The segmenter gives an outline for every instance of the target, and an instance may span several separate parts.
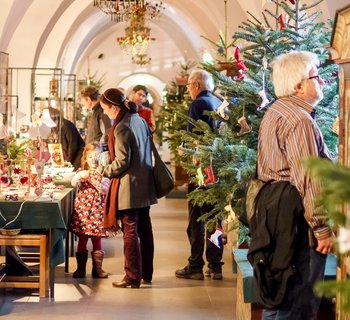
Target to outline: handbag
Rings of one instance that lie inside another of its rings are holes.
[[[155,163],[153,169],[153,173],[157,197],[158,199],[163,197],[170,193],[174,186],[174,179],[172,174],[165,163],[164,163],[160,157],[158,152],[154,144],[152,137],[150,137],[152,150],[154,157]]]

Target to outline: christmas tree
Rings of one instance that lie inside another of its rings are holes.
[[[342,210],[346,205],[349,206],[350,192],[349,180],[350,178],[350,168],[321,159],[315,159],[311,158],[305,161],[305,165],[309,170],[312,175],[316,178],[322,179],[323,185],[322,191],[317,200],[317,205],[323,207],[334,223],[334,229],[339,230],[335,249],[340,267],[344,260],[349,257],[350,235],[349,222],[347,217]],[[316,284],[316,290],[318,293],[331,298],[338,294],[337,301],[341,310],[348,313],[350,310],[350,280],[339,280],[335,281],[327,281]]]
[[[216,217],[208,222],[208,228],[214,227],[219,219],[226,216],[232,207],[234,212],[238,215],[242,214],[244,207],[243,203],[246,181],[255,175],[257,142],[259,124],[266,109],[276,98],[270,78],[271,72],[269,64],[276,56],[294,50],[306,50],[316,53],[322,63],[319,72],[328,83],[325,89],[325,99],[317,107],[317,121],[322,129],[326,141],[333,152],[337,153],[337,136],[332,132],[331,127],[337,113],[337,99],[336,66],[325,63],[328,56],[326,47],[330,39],[330,31],[323,22],[318,21],[320,13],[311,11],[317,4],[307,6],[298,1],[272,1],[275,7],[274,13],[267,8],[263,13],[263,22],[251,14],[249,19],[241,24],[241,30],[233,35],[238,44],[229,62],[235,67],[235,75],[223,74],[216,63],[205,63],[201,66],[213,75],[217,86],[216,94],[220,96],[229,105],[225,108],[220,108],[220,115],[213,115],[222,122],[219,129],[213,132],[205,123],[198,121],[195,125],[196,130],[192,133],[181,130],[177,131],[174,136],[178,141],[184,141],[187,147],[186,154],[182,159],[182,165],[187,169],[194,180],[200,178],[200,170],[205,175],[205,169],[209,167],[214,172],[215,180],[189,194],[189,199],[200,205],[204,203],[211,203],[215,209],[200,218]],[[200,167],[193,164],[193,157],[199,159]]]

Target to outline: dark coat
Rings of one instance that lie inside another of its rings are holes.
[[[70,162],[74,167],[76,171],[81,165],[81,159],[85,144],[84,140],[83,140],[74,124],[70,121],[66,119],[62,119],[61,132],[60,136],[61,140],[63,155],[65,160]]]
[[[257,296],[260,304],[266,308],[272,308],[279,307],[284,303],[287,287],[291,285],[291,281],[296,281],[295,267],[293,263],[293,259],[295,252],[295,247],[298,221],[303,218],[304,211],[301,198],[296,188],[286,181],[282,181],[264,186],[258,196],[256,204],[256,210],[250,222],[250,232],[252,238],[248,252],[248,259],[253,267],[254,275],[254,281],[257,292]]]

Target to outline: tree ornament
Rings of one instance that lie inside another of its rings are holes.
[[[215,231],[210,237],[211,238],[208,238],[213,244],[219,248],[221,248],[220,239],[221,238],[223,234],[223,230],[221,228],[217,227],[216,226]]]
[[[218,113],[216,114],[219,114],[221,118],[223,118],[226,122],[229,118],[230,117],[226,114],[225,113],[226,108],[229,106],[229,102],[225,99],[224,99],[221,104],[218,108],[216,112]]]
[[[223,102],[221,104],[216,111],[216,113],[220,115],[221,119],[222,117],[226,122],[229,118],[230,117],[226,114],[225,113],[226,108],[229,106],[229,102],[226,99],[226,93],[224,97],[221,93],[221,90],[218,88],[214,91],[214,95]]]
[[[286,25],[287,27],[286,23],[285,18],[282,14],[280,14],[277,20],[278,20],[278,22],[280,25],[280,30],[282,30],[286,29]]]
[[[295,0],[289,0],[290,3],[294,5],[295,5]]]
[[[236,67],[237,65],[239,72],[238,70],[238,75],[231,78],[234,80],[242,79],[244,77],[245,71],[247,70],[247,66],[246,68],[244,61],[239,59],[240,49],[240,48],[241,47],[237,46],[234,53],[234,57],[236,61]]]
[[[252,128],[249,126],[245,117],[246,116],[242,116],[242,117],[238,119],[238,122],[241,127],[240,132],[239,130],[238,136],[241,136],[250,132],[251,132]]]
[[[197,169],[197,175],[196,173],[197,182],[198,186],[203,186],[204,184],[204,176],[201,168],[200,165]]]
[[[262,99],[261,105],[257,108],[257,111],[260,111],[266,107],[270,102],[267,98],[266,95],[266,93],[264,89],[263,89],[258,93],[259,95]]]
[[[212,183],[216,183],[216,181],[217,181],[215,176],[214,173],[212,166],[212,165],[209,166],[203,169],[206,175],[206,180],[205,178],[204,184],[207,185]]]

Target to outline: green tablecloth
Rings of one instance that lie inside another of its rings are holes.
[[[35,230],[40,229],[49,229],[51,237],[50,242],[50,268],[64,262],[65,258],[63,240],[66,233],[67,225],[71,213],[73,202],[73,188],[65,188],[55,198],[55,200],[44,201],[39,199],[35,201],[24,201],[24,203],[20,214],[16,221],[9,225],[7,228],[18,228]],[[7,222],[11,221],[18,213],[21,205],[23,201],[0,201],[0,206],[1,214],[6,218],[6,222],[0,217],[0,227],[2,227]]]

